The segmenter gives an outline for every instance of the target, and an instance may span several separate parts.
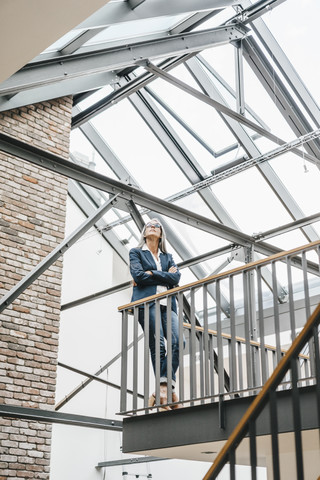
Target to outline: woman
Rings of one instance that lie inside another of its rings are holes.
[[[145,225],[142,232],[140,241],[137,248],[130,249],[130,271],[133,278],[133,293],[131,301],[133,302],[152,295],[163,292],[177,285],[180,278],[180,274],[176,265],[173,260],[172,255],[167,252],[165,232],[161,224],[158,219],[154,218]],[[167,397],[167,355],[165,343],[167,336],[167,300],[165,298],[160,301],[160,311],[161,315],[160,328],[160,403],[165,404],[168,402]],[[179,334],[177,310],[175,298],[172,295],[172,307],[171,311],[172,325],[172,401],[177,402],[178,398],[174,390],[176,376],[175,376],[179,363]],[[149,345],[153,369],[155,372],[155,302],[150,305],[149,312]],[[144,309],[142,306],[139,310],[139,322],[144,330]],[[153,394],[149,400],[149,406],[153,406],[155,402],[155,395]],[[173,408],[177,408],[181,405],[176,404]],[[164,407],[164,409],[170,409],[170,407]]]

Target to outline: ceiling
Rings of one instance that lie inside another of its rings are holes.
[[[96,171],[126,184],[131,184],[159,199],[148,211],[148,200],[132,205],[124,200],[101,220],[105,238],[125,262],[129,248],[136,245],[140,227],[149,216],[161,216],[177,261],[203,256],[184,273],[184,283],[227,269],[233,261],[247,262],[254,257],[286,250],[320,238],[320,211],[310,192],[317,192],[320,179],[320,144],[319,140],[320,112],[318,105],[320,75],[314,67],[316,31],[314,22],[320,12],[316,0],[309,0],[307,9],[299,10],[297,0],[241,0],[176,0],[169,3],[158,0],[98,1],[30,2],[7,0],[1,4],[0,36],[7,49],[3,55],[0,89],[0,112],[66,95],[74,95],[71,143],[71,160],[95,164]],[[71,197],[83,211],[90,211],[88,204],[98,206],[106,199],[103,193],[75,182],[70,188]],[[179,206],[190,212],[190,219],[179,218]],[[283,25],[289,14],[290,22],[283,33]],[[170,203],[172,215],[165,206],[164,201]],[[24,13],[17,19],[16,10]],[[10,35],[14,29],[20,35]]]

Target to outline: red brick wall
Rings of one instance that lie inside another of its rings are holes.
[[[44,273],[0,315],[0,403],[48,409],[54,408],[59,327],[62,263],[60,259]],[[61,242],[64,237],[67,179],[46,170],[0,152],[0,297],[9,290]],[[49,479],[51,433],[51,425],[41,423],[0,418],[0,479]],[[72,99],[67,97],[6,112],[0,114],[0,131],[68,159]]]

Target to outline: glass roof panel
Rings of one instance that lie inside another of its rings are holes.
[[[211,187],[214,192],[229,213],[235,220],[241,230],[250,235],[256,234],[275,227],[280,224],[288,223],[293,220],[282,205],[255,166],[254,167],[230,177],[216,184]]]
[[[125,166],[133,175],[136,180],[145,191],[154,195],[164,198],[172,194],[189,186],[189,183],[180,170],[171,159],[167,152],[141,118],[130,104],[128,100],[124,100],[105,111],[93,119],[92,123],[107,142],[118,157]]]
[[[291,153],[288,153],[279,157],[272,159],[270,163],[277,174],[282,180],[303,211],[306,216],[319,212],[319,195],[320,173],[319,168],[310,162]]]
[[[177,23],[183,20],[186,16],[184,13],[183,15],[165,16],[126,22],[114,25],[108,27],[83,45],[86,46],[92,45],[124,38],[139,37],[148,34],[166,32],[172,28]]]
[[[320,79],[320,69],[316,67],[315,58],[319,41],[318,28],[320,13],[320,3],[315,0],[308,0],[302,3],[298,0],[290,0],[282,3],[269,13],[263,16],[263,20],[270,29],[288,58],[292,63],[300,76],[305,81],[308,88],[319,105],[320,103],[320,93],[319,89]],[[285,20],[290,18],[290,22]]]

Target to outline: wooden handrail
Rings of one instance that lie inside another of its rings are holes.
[[[222,469],[228,459],[229,451],[238,445],[245,435],[248,429],[249,421],[255,419],[262,410],[267,402],[268,398],[269,392],[277,388],[283,377],[289,369],[291,360],[298,355],[303,347],[312,335],[312,330],[320,321],[320,303],[308,320],[301,332],[295,339],[287,352],[282,358],[276,367],[273,373],[266,382],[242,418],[229,437],[227,441],[218,454],[213,464],[202,480],[212,480],[213,474],[217,475]]]
[[[261,348],[261,343],[253,340],[249,340],[250,345]],[[246,339],[242,337],[235,336],[235,341],[245,344],[246,344]],[[276,347],[271,345],[265,344],[264,347],[265,349],[270,350],[276,352]],[[230,334],[225,333],[221,333],[221,337],[228,339],[226,340],[231,340],[232,338]],[[210,329],[208,329],[208,334],[215,336],[218,336],[217,331]],[[306,360],[309,360],[309,356],[303,354],[299,354],[299,358]],[[204,332],[204,328],[200,326],[195,326],[195,330],[199,331]],[[183,324],[184,328],[191,329],[191,325],[189,324],[184,322]],[[280,349],[281,353],[285,354],[288,350],[284,349]]]
[[[175,294],[186,290],[213,282],[214,280],[221,279],[240,272],[250,270],[254,268],[268,264],[273,261],[278,260],[283,257],[294,255],[306,250],[311,250],[320,245],[320,239],[300,247],[297,247],[288,251],[280,252],[264,259],[260,259],[237,268],[207,277],[185,285],[168,290],[162,293],[153,295],[137,301],[124,305],[118,307],[118,311],[125,310],[158,299],[166,297],[169,295]]]

